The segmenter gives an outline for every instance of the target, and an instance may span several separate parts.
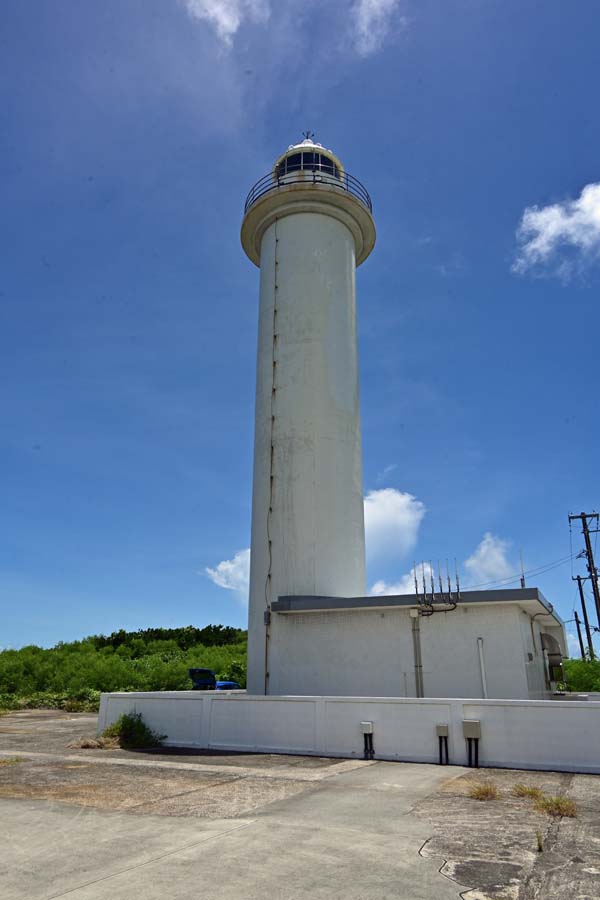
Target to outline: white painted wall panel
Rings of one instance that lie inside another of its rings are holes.
[[[377,755],[390,759],[438,762],[438,747],[435,738],[435,726],[439,723],[449,723],[451,716],[450,705],[442,703],[433,703],[423,706],[418,702],[399,704],[392,701],[372,702],[365,698],[364,702],[327,699],[325,703],[326,724],[324,749],[326,754],[336,756],[345,754],[348,750],[348,738],[353,734],[355,738],[354,755],[363,756],[363,738],[360,728],[360,721],[372,721],[374,726],[374,744]]]
[[[588,702],[586,715],[586,703],[561,702],[558,715],[552,714],[548,707],[552,701],[536,705],[503,705],[487,706],[472,703],[464,705],[464,718],[480,718],[485,726],[485,740],[481,741],[480,763],[491,766],[507,764],[502,760],[511,759],[510,765],[527,768],[534,762],[537,769],[573,769],[577,771],[600,771],[600,757],[598,752],[600,733],[600,703]]]
[[[310,701],[301,701],[291,704],[278,699],[262,702],[246,697],[241,703],[221,703],[217,701],[210,704],[210,723],[208,745],[215,748],[223,747],[250,750],[274,750],[307,753],[315,753],[317,748],[316,735],[316,704]]]

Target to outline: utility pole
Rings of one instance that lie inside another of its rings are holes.
[[[577,612],[575,609],[574,613],[574,617],[576,625],[581,654],[581,658],[585,661],[585,650],[582,637],[581,628],[581,623]]]
[[[592,640],[592,635],[588,617],[583,587],[582,578],[578,575],[576,578],[578,585],[579,592],[583,615],[589,651],[589,658],[594,661],[595,655]]]
[[[593,593],[598,623],[600,629],[600,590],[598,584],[598,571],[595,564],[590,537],[590,532],[588,524],[588,519],[595,519],[597,524],[599,520],[599,516],[598,512],[588,513],[583,512],[577,515],[569,515],[569,522],[576,520],[581,520],[582,524],[582,531],[584,538],[586,551],[586,562]],[[600,530],[596,527],[595,531]]]

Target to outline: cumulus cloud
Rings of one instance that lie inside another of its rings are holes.
[[[250,555],[250,549],[248,548],[237,552],[232,559],[222,561],[214,568],[206,567],[205,571],[209,578],[218,586],[222,588],[234,591],[247,600],[249,585]]]
[[[263,23],[269,19],[270,9],[268,0],[184,0],[185,7],[192,18],[207,22],[214,30],[219,38],[226,47],[231,47],[235,35],[244,22]]]
[[[406,20],[397,16],[400,0],[356,0],[350,11],[353,31],[353,41],[356,51],[362,56],[366,57],[380,50],[384,42],[395,24],[405,24]]]
[[[464,563],[472,584],[495,581],[514,576],[514,570],[506,556],[510,546],[509,542],[494,535],[490,532],[486,532],[482,540],[473,553]]]
[[[409,493],[399,491],[393,488],[386,488],[370,491],[364,498],[366,544],[367,554],[370,559],[397,558],[405,555],[413,549],[417,540],[419,528],[426,511],[424,504]]]
[[[390,583],[380,580],[374,583],[370,590],[370,595],[375,596],[413,594],[415,593],[415,566],[409,572],[397,581]],[[423,577],[423,571],[425,574],[427,590],[430,590],[430,586],[432,573],[432,568],[429,563],[425,563],[416,567],[417,579],[420,591],[422,591]]]
[[[585,186],[578,198],[542,207],[534,206],[526,208],[517,231],[518,251],[512,271],[522,274],[530,270],[545,270],[566,278],[590,263],[600,259],[600,183],[592,183]]]
[[[401,557],[415,546],[420,525],[426,510],[424,504],[412,495],[392,488],[370,491],[364,498],[366,544],[369,557],[380,559],[392,559]],[[219,587],[234,591],[246,600],[248,596],[250,563],[250,548],[236,552],[233,558],[221,561],[214,568],[206,567],[205,573]],[[384,585],[387,590],[381,589],[375,593],[405,593],[414,591],[414,580],[408,590],[391,590],[397,585],[387,585],[378,581],[376,585]]]

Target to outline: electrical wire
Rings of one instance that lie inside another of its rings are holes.
[[[573,560],[573,555],[568,556],[528,571],[522,573],[526,576],[535,576],[543,574],[568,562]],[[486,587],[490,585],[502,585],[512,583],[520,580],[522,574],[518,573],[514,575],[474,585],[469,585],[469,591],[481,587]]]
[[[570,544],[571,566],[571,578],[574,579],[573,570],[573,551],[572,528],[572,522],[569,517],[569,536]]]

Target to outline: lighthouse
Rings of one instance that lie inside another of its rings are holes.
[[[248,693],[257,694],[279,693],[277,672],[283,664],[277,631],[285,626],[272,611],[272,604],[283,596],[357,597],[365,594],[365,548],[356,317],[355,270],[374,249],[375,231],[370,197],[361,183],[347,172],[337,156],[307,136],[302,142],[291,146],[277,159],[271,171],[254,185],[247,197],[241,233],[242,248],[260,270],[260,290],[256,394],[248,648]]]

